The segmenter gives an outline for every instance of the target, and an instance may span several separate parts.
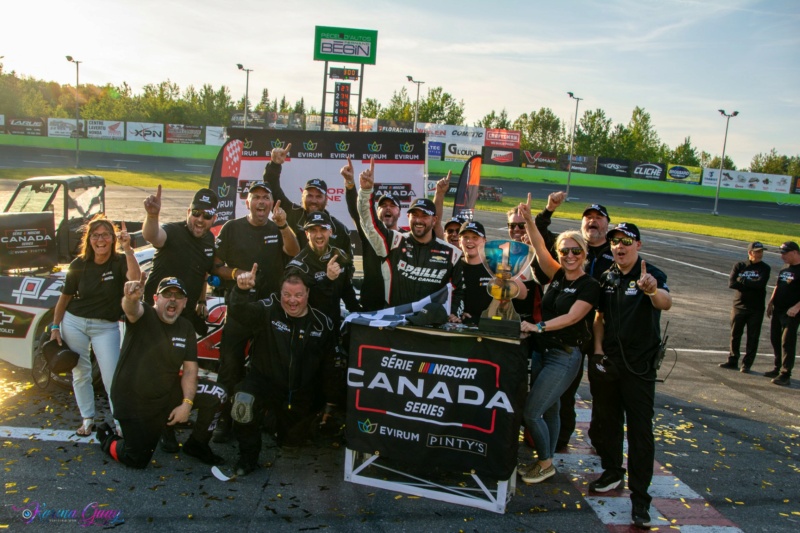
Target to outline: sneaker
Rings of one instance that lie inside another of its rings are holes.
[[[104,422],[96,426],[96,439],[102,446],[106,440],[109,436],[113,434],[113,431],[109,424]]]
[[[257,464],[254,462],[250,462],[240,458],[235,465],[234,470],[236,476],[245,476],[251,473],[257,468]]]
[[[729,362],[721,363],[718,366],[721,368],[737,370],[738,366],[735,362],[733,362],[727,361]]]
[[[590,492],[604,493],[617,488],[622,483],[622,477],[618,474],[606,469],[599,478],[589,483],[588,487]]]
[[[781,371],[777,368],[763,374],[766,377],[771,378],[775,378],[779,376],[780,372]]]
[[[750,366],[743,366],[740,368],[740,372],[743,373],[750,373],[751,371]]]
[[[771,380],[771,382],[777,385],[784,386],[789,386],[790,384],[790,376],[786,373],[781,373],[780,375],[775,378]]]
[[[651,520],[648,508],[644,506],[638,505],[634,505],[632,512],[632,523],[635,527],[645,529],[649,528],[651,525]]]
[[[177,441],[174,428],[170,427],[165,427],[162,431],[162,433],[159,441],[161,450],[167,453],[178,453],[180,448]]]
[[[183,452],[187,455],[196,458],[202,462],[209,465],[220,465],[225,463],[225,459],[215,454],[207,443],[203,443],[191,437],[183,444]]]
[[[226,416],[218,421],[217,425],[213,431],[212,441],[215,443],[224,443],[229,442],[232,438],[232,419]]]
[[[554,476],[556,472],[555,466],[552,464],[548,467],[543,469],[539,463],[537,463],[525,471],[521,476],[522,481],[528,484],[540,483],[546,479]]]

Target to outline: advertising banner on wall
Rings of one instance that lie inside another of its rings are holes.
[[[225,143],[226,139],[226,128],[217,126],[205,126],[205,145],[221,146]]]
[[[164,124],[136,122],[126,122],[126,140],[129,141],[139,142],[160,143],[164,143]]]
[[[247,112],[247,129],[265,129],[267,125],[266,117],[261,113],[251,112]],[[231,113],[230,120],[231,127],[244,127],[244,111],[236,111]]]
[[[9,134],[15,135],[46,136],[46,121],[44,118],[36,117],[21,117],[17,118],[9,118],[6,129]]]
[[[631,175],[633,178],[653,180],[665,181],[666,177],[666,165],[660,163],[638,162],[632,162],[631,169],[632,167]]]
[[[444,153],[444,144],[441,142],[431,141],[427,141],[428,151],[428,156],[429,160],[442,161]]]
[[[602,157],[598,157],[597,162],[596,174],[621,177],[630,177],[631,169],[630,161],[621,159]]]
[[[76,119],[58,118],[48,118],[48,137],[74,138],[76,134]],[[81,120],[79,123],[79,130],[82,138],[86,136],[86,128],[85,121]]]
[[[425,197],[424,179],[425,148],[423,135],[368,132],[318,132],[283,130],[256,130],[233,128],[227,130],[230,139],[221,149],[214,166],[209,186],[220,197],[217,224],[221,224],[229,219],[244,216],[247,212],[245,201],[250,182],[261,180],[273,148],[292,145],[288,160],[282,165],[281,186],[287,197],[299,204],[303,188],[308,178],[319,177],[325,179],[328,186],[327,197],[327,210],[351,229],[356,229],[347,211],[344,184],[339,172],[349,155],[357,175],[368,166],[370,158],[374,157],[376,190],[391,190],[401,201],[401,226],[407,225],[405,210],[417,196]]]
[[[304,115],[300,113],[284,113],[268,112],[264,114],[268,129],[289,129],[300,130],[304,129]]]
[[[382,132],[409,133],[413,132],[414,128],[414,123],[412,122],[391,120],[381,119],[377,119],[377,131]]]
[[[702,168],[691,166],[667,164],[666,181],[671,182],[682,183],[694,185],[699,185],[701,180],[702,172]]]
[[[420,466],[434,466],[459,472],[473,471],[499,479],[508,479],[516,465],[521,405],[519,392],[525,381],[525,358],[520,346],[485,337],[451,334],[431,334],[397,328],[388,336],[382,329],[353,324],[352,329],[348,375],[347,436],[348,448],[369,453],[379,452],[381,456]]]
[[[529,168],[556,170],[558,166],[558,155],[554,152],[550,152],[532,151],[524,150],[523,155],[522,166]]]
[[[177,124],[166,124],[165,139],[165,143],[182,144],[203,144],[205,139],[204,128],[203,126],[196,126]]]
[[[367,64],[372,65],[376,64],[377,40],[378,32],[373,30],[320,26],[315,26],[314,61],[326,61]]]
[[[520,151],[516,149],[502,148],[484,146],[482,152],[483,163],[489,165],[511,166],[516,167],[520,167]]]
[[[573,173],[581,173],[594,174],[596,170],[596,156],[590,156],[572,155],[572,162],[571,169]],[[569,154],[564,154],[559,157],[559,169],[563,171],[569,171]]]
[[[732,170],[723,170],[722,175],[722,181],[720,187],[725,188],[783,193],[789,193],[792,185],[792,177],[784,175],[775,175],[759,173],[744,172]],[[716,187],[719,173],[719,169],[703,168],[703,174],[702,185],[707,186]]]
[[[121,121],[89,120],[87,123],[87,136],[92,139],[115,140],[125,140],[125,123]]]
[[[792,192],[796,194],[800,194],[800,177],[794,177],[794,184]]]
[[[521,132],[516,130],[494,129],[486,129],[485,142],[485,146],[500,147],[519,149],[521,140]]]
[[[460,162],[464,162],[473,156],[477,155],[481,155],[483,148],[483,144],[472,144],[465,141],[458,142],[449,142],[445,144],[444,153],[444,161]]]
[[[1,114],[0,115],[0,134],[5,134],[5,115]]]

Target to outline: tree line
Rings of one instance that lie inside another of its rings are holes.
[[[167,80],[156,84],[147,84],[138,95],[124,82],[121,86],[81,84],[77,92],[81,118],[88,120],[116,120],[182,124],[230,126],[231,113],[245,109],[245,97],[234,100],[227,85],[215,89],[211,84],[204,84],[199,90],[192,86],[182,90],[176,83]],[[673,149],[661,141],[648,111],[636,106],[627,124],[614,124],[602,109],[586,110],[579,118],[575,132],[573,154],[594,155],[634,161],[667,162],[689,166],[720,167],[720,158],[694,146],[689,136]],[[0,62],[0,113],[7,116],[69,118],[75,116],[76,87],[4,71]],[[548,108],[542,107],[511,120],[504,108],[498,113],[494,110],[472,125],[481,127],[517,130],[521,131],[521,149],[568,154],[572,127]],[[419,99],[418,122],[465,126],[465,103],[439,87],[430,87]],[[413,122],[416,99],[412,100],[406,88],[402,86],[385,105],[372,98],[363,99],[361,117]],[[773,148],[769,153],[756,153],[746,170],[771,174],[800,175],[800,155],[790,156],[780,154]],[[307,108],[303,98],[293,104],[285,96],[272,98],[265,87],[254,107],[252,97],[247,104],[248,113],[274,112],[308,114],[319,114],[314,107]],[[736,164],[726,155],[724,165],[726,169],[737,170]]]

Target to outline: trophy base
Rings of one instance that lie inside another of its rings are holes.
[[[478,326],[479,332],[489,335],[507,337],[509,338],[520,339],[520,320],[510,320],[502,318],[496,319],[488,317],[481,317]]]

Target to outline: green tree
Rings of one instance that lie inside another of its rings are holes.
[[[692,145],[690,137],[686,137],[683,143],[671,151],[668,163],[690,166],[701,166],[701,160],[697,153],[697,149]]]
[[[382,111],[382,107],[380,103],[376,99],[370,98],[366,98],[363,103],[361,113],[363,118],[378,118]]]
[[[560,153],[566,153],[566,135],[564,126],[559,118],[548,108],[540,108],[538,112],[533,111],[529,114],[523,113],[513,122],[512,129],[521,131],[521,148],[528,150],[537,150]]]
[[[772,148],[770,152],[766,154],[759,153],[754,156],[750,165],[750,171],[769,174],[782,174],[780,175],[790,174],[789,169],[791,161],[788,156],[778,154],[775,148]]]
[[[576,129],[574,152],[576,154],[602,156],[607,154],[609,147],[609,137],[611,130],[611,119],[607,118],[603,110],[599,108],[593,111],[586,110],[581,118]]]
[[[508,129],[512,129],[512,125],[508,117],[505,108],[497,115],[494,110],[493,110],[482,118],[479,122],[475,123],[475,126],[487,128]]]
[[[387,106],[380,110],[379,119],[402,121],[413,121],[414,115],[414,105],[410,100],[406,88],[402,87],[399,92],[394,92]]]
[[[463,101],[456,101],[452,95],[444,91],[442,87],[428,88],[426,99],[420,101],[419,105],[418,122],[423,122],[454,125],[463,125],[464,121],[464,113],[465,105]]]
[[[736,166],[730,157],[726,155],[723,170],[737,170]],[[720,169],[720,157],[716,154],[710,161],[707,168],[711,168]]]

